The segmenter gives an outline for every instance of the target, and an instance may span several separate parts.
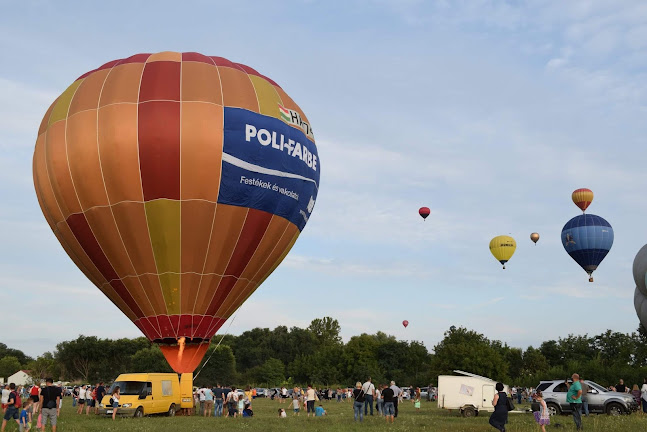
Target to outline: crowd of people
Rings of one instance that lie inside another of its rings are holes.
[[[29,431],[36,422],[36,428],[44,431],[47,424],[50,424],[53,432],[56,432],[57,426],[57,419],[60,414],[60,410],[62,406],[62,398],[63,394],[61,386],[53,386],[53,379],[48,378],[45,383],[45,387],[41,387],[39,382],[35,384],[28,389],[24,386],[17,386],[13,383],[5,385],[2,390],[1,400],[3,413],[3,420],[0,430],[4,432],[8,422],[15,421],[18,425],[20,432]]]

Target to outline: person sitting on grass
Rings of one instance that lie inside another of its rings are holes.
[[[286,418],[287,416],[287,415],[284,409],[280,408],[279,410],[278,408],[278,414],[279,418]]]
[[[323,407],[322,404],[318,404],[320,405],[316,407],[315,412],[315,416],[317,417],[321,416],[325,416],[327,413]]]

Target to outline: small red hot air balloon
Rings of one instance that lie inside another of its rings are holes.
[[[404,320],[402,323],[405,328],[407,328],[409,324],[408,320]]]
[[[427,207],[422,207],[419,209],[419,213],[422,218],[425,219],[430,215],[430,209]]]

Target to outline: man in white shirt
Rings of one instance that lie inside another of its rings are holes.
[[[1,401],[3,412],[7,409],[10,394],[9,385],[5,385],[2,390],[1,397]]]
[[[368,377],[367,381],[362,385],[362,390],[365,396],[364,409],[364,415],[368,415],[368,408],[370,405],[370,415],[373,416],[373,403],[375,395],[375,387],[372,382],[371,377]]]
[[[394,394],[394,411],[395,409],[394,417],[398,417],[398,403],[402,394],[402,390],[398,387],[396,386],[394,380],[389,383],[392,385],[389,387],[393,390]]]
[[[315,413],[315,408],[314,406],[316,398],[317,398],[316,393],[312,386],[313,385],[308,385],[306,393],[307,415],[309,417],[311,412],[314,417]]]
[[[286,398],[287,398],[287,389],[286,387],[282,387],[281,390],[281,396],[279,401],[281,402],[279,403],[284,403]]]

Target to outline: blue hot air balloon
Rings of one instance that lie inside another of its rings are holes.
[[[608,253],[612,246],[614,238],[613,228],[606,220],[599,216],[591,214],[584,214],[572,218],[563,228],[561,235],[562,243],[566,251],[590,276],[589,282],[593,282],[592,274]]]

